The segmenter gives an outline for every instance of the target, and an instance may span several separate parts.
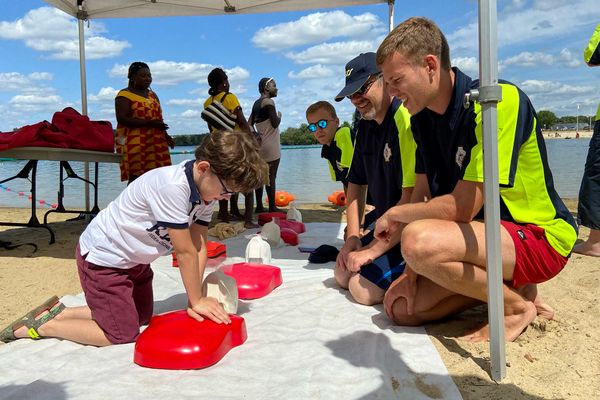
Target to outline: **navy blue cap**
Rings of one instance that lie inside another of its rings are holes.
[[[350,96],[360,89],[367,81],[370,76],[381,73],[376,62],[376,55],[373,51],[366,53],[362,53],[358,56],[347,63],[345,68],[346,78],[346,85],[334,99],[338,102],[342,100],[347,96]]]

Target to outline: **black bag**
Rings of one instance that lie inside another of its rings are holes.
[[[218,130],[233,131],[237,121],[237,116],[229,111],[222,103],[229,93],[227,91],[220,101],[213,98],[213,101],[201,112],[201,116],[208,124],[211,127]]]

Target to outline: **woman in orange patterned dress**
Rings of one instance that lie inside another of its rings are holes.
[[[115,140],[117,153],[123,154],[120,164],[121,180],[130,183],[144,173],[154,168],[171,165],[169,147],[174,148],[174,141],[167,133],[168,126],[163,121],[162,112],[159,100],[155,93],[150,89],[152,78],[148,65],[142,62],[135,62],[130,65],[128,73],[128,87],[118,92],[115,101],[117,127]]]

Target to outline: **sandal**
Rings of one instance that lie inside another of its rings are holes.
[[[53,296],[47,300],[42,304],[15,321],[0,332],[0,341],[7,343],[18,339],[20,339],[14,336],[14,331],[24,326],[28,328],[28,334],[31,339],[40,339],[41,337],[37,331],[38,328],[55,317],[65,309],[65,305],[60,302],[57,296]],[[48,311],[48,313],[39,318],[35,318],[45,311]]]

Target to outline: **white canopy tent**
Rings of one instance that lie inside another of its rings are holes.
[[[485,174],[484,190],[485,198],[486,241],[488,285],[488,303],[490,330],[491,375],[494,380],[500,381],[506,376],[503,313],[502,273],[501,262],[497,138],[497,102],[502,99],[498,84],[496,0],[479,0],[479,28],[480,88],[466,96],[471,100],[479,101],[482,107],[483,125],[484,168]],[[106,18],[137,18],[142,17],[211,15],[264,13],[337,7],[366,4],[387,3],[389,8],[389,19],[390,31],[393,26],[393,9],[395,0],[198,0],[44,0],[49,4],[78,19],[82,102],[82,112],[87,115],[87,100],[85,62],[85,44],[83,30],[83,21],[88,20]]]

